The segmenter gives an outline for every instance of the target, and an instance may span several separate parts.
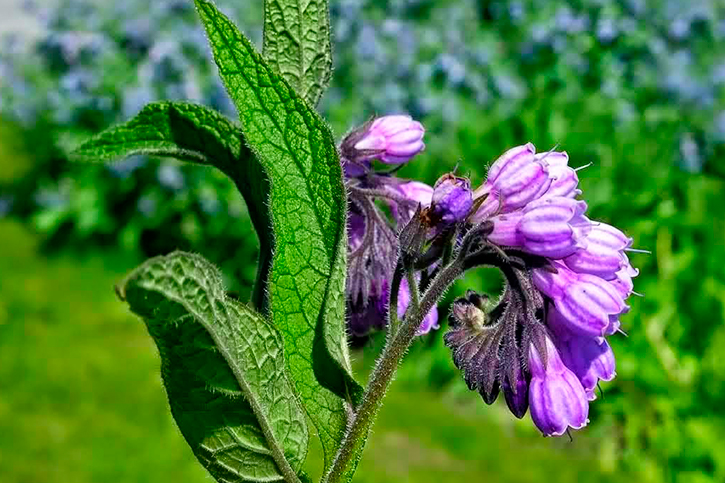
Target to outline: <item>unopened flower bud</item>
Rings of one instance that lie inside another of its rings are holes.
[[[407,115],[392,115],[381,117],[367,123],[347,136],[343,141],[341,147],[342,156],[353,163],[360,164],[368,163],[372,159],[377,159],[388,164],[402,164],[407,162],[424,149],[423,135],[425,131],[422,125]]]
[[[481,306],[471,301],[470,295],[469,298],[461,298],[455,301],[452,308],[452,315],[453,319],[452,323],[456,325],[460,324],[471,329],[477,333],[483,329],[486,322],[486,314]],[[474,293],[476,300],[481,299],[479,295]]]
[[[485,183],[473,194],[477,197],[488,196],[474,216],[474,221],[480,221],[499,211],[507,213],[524,206],[542,196],[550,186],[552,181],[545,161],[537,158],[533,144],[528,144],[510,149],[497,159],[489,170]]]
[[[430,214],[434,222],[447,226],[457,223],[464,220],[471,210],[473,204],[472,193],[470,186],[470,180],[450,174],[441,176],[434,186]]]

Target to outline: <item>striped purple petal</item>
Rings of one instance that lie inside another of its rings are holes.
[[[578,429],[584,427],[588,422],[588,399],[585,391],[575,374],[564,365],[557,350],[551,340],[547,336],[546,341],[546,363],[533,345],[529,346],[529,366],[531,374],[531,382],[529,388],[529,404],[532,420],[539,430],[546,436],[562,435],[568,428]]]

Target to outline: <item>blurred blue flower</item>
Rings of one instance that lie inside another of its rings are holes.
[[[184,177],[179,166],[167,161],[160,164],[157,171],[157,177],[160,184],[165,187],[172,190],[181,190],[184,186]]]

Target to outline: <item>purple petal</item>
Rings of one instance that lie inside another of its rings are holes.
[[[501,175],[507,176],[511,173],[518,171],[522,167],[532,162],[534,159],[535,148],[533,144],[527,143],[526,145],[518,146],[510,149],[500,156],[489,169],[487,175],[487,184],[492,185],[498,180]]]
[[[507,176],[503,173],[493,185],[495,191],[499,193],[503,200],[504,210],[510,211],[524,206],[535,199],[548,189],[552,181],[549,175],[547,168],[540,162],[533,161]]]
[[[615,278],[610,282],[617,290],[624,300],[633,292],[633,283],[632,278],[637,276],[640,271],[632,267],[626,255],[623,255],[624,259],[624,266],[615,274]]]
[[[627,262],[622,250],[631,245],[632,239],[625,236],[622,232],[611,226],[603,223],[593,224],[586,238],[586,247],[569,256],[564,260],[568,267],[574,271],[596,275],[607,280],[612,280],[616,278],[616,274]]]
[[[550,298],[555,299],[562,297],[564,292],[563,291],[565,286],[573,277],[571,276],[572,272],[568,270],[558,262],[551,263],[551,269],[547,268],[538,268],[532,270],[532,280],[537,289]]]
[[[360,246],[365,232],[365,227],[366,225],[364,216],[351,212],[348,217],[348,238],[350,251],[354,250]]]
[[[514,416],[520,419],[526,414],[528,408],[529,388],[529,380],[519,368],[517,368],[515,382],[513,385],[509,383],[509,377],[504,377],[501,383],[501,387],[508,407]]]
[[[568,324],[569,329],[580,334],[595,337],[602,337],[610,323],[610,316],[622,313],[626,308],[623,299],[612,284],[598,277],[586,274],[580,274],[577,280],[564,286],[562,296],[553,299],[555,306]]]
[[[593,399],[594,389],[599,381],[610,381],[616,376],[614,355],[606,340],[580,336],[572,333],[565,334],[556,338],[556,345],[560,352],[563,363],[576,375],[591,400]]]
[[[523,212],[520,211],[509,214],[501,215],[491,218],[493,225],[493,232],[488,236],[488,240],[500,246],[522,246],[525,240],[519,233],[518,226],[523,216]]]
[[[572,198],[580,194],[582,191],[577,188],[579,181],[577,174],[573,169],[565,165],[550,165],[548,169],[552,181],[548,189],[545,194],[545,196],[559,196]]]
[[[583,235],[588,229],[589,222],[582,214],[586,209],[586,203],[568,198],[560,197],[553,197],[538,200],[531,203],[524,209],[524,215],[518,227],[519,233],[525,238],[524,250],[534,254],[554,259],[562,258],[573,254],[583,246]]]
[[[414,181],[397,184],[385,184],[384,189],[398,196],[402,196],[410,201],[415,202],[403,212],[400,211],[397,203],[391,201],[389,205],[393,216],[398,223],[405,223],[411,218],[418,204],[425,208],[429,206],[432,200],[433,188],[425,183]]]
[[[416,181],[410,181],[393,186],[393,188],[406,198],[421,204],[422,206],[426,207],[430,205],[432,200],[433,192],[434,191],[432,187],[424,183]]]
[[[440,328],[438,321],[438,312],[436,307],[433,307],[431,310],[424,318],[416,333],[417,336],[428,334],[431,330]]]
[[[529,349],[529,361],[532,377],[529,389],[529,403],[532,420],[544,435],[561,435],[569,428],[578,429],[588,424],[588,401],[586,392],[577,378],[562,362],[558,353],[548,336],[546,340],[547,352],[547,362],[544,368],[538,352],[532,345]]]
[[[410,304],[411,298],[409,287],[406,279],[403,279],[399,290],[397,304],[397,312],[398,318],[402,320]],[[438,312],[436,307],[433,307],[424,318],[419,327],[415,335],[423,335],[429,333],[431,329],[439,329],[438,318]]]
[[[560,167],[568,165],[569,157],[567,152],[560,152],[552,151],[550,152],[544,152],[536,154],[536,159],[544,162],[551,167]]]
[[[532,269],[532,279],[537,289],[552,300],[556,309],[562,315],[561,320],[568,330],[578,334],[593,337],[601,337],[611,330],[613,322],[620,314],[625,313],[628,309],[621,294],[613,284],[593,275],[576,273],[570,270],[562,262],[552,262],[551,266],[555,269],[556,274],[546,268]]]
[[[374,133],[370,133],[356,143],[354,147],[359,150],[382,150],[386,149],[387,144],[386,139],[383,135]]]

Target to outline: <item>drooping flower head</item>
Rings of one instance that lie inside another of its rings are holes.
[[[508,150],[490,167],[486,181],[474,193],[474,206],[480,206],[468,219],[485,228],[483,246],[469,264],[489,264],[499,267],[505,275],[506,287],[498,302],[481,306],[471,303],[471,295],[457,301],[452,309],[451,328],[444,338],[470,388],[480,392],[485,402],[492,403],[501,389],[512,413],[519,418],[529,409],[534,423],[544,435],[559,435],[587,424],[589,401],[595,399],[595,389],[600,381],[611,381],[615,375],[615,357],[606,339],[620,330],[620,316],[630,310],[625,301],[633,291],[632,279],[638,275],[626,254],[633,240],[611,225],[586,218],[587,203],[575,198],[581,194],[576,170],[568,166],[568,154],[561,152],[537,153],[531,143]]]
[[[389,310],[391,285],[399,248],[396,232],[409,221],[418,206],[430,207],[434,188],[420,182],[400,179],[387,173],[375,173],[371,163],[374,158],[386,164],[401,164],[407,162],[424,149],[422,125],[408,116],[394,115],[374,119],[354,130],[341,141],[340,150],[349,193],[348,240],[348,273],[346,291],[348,311],[348,327],[351,334],[360,337],[385,328]],[[398,290],[396,312],[399,317],[403,317],[410,302],[410,289],[404,279]],[[437,327],[437,311],[434,307],[421,324],[418,333],[423,334]],[[378,200],[383,201],[390,209],[390,218],[381,209]]]

